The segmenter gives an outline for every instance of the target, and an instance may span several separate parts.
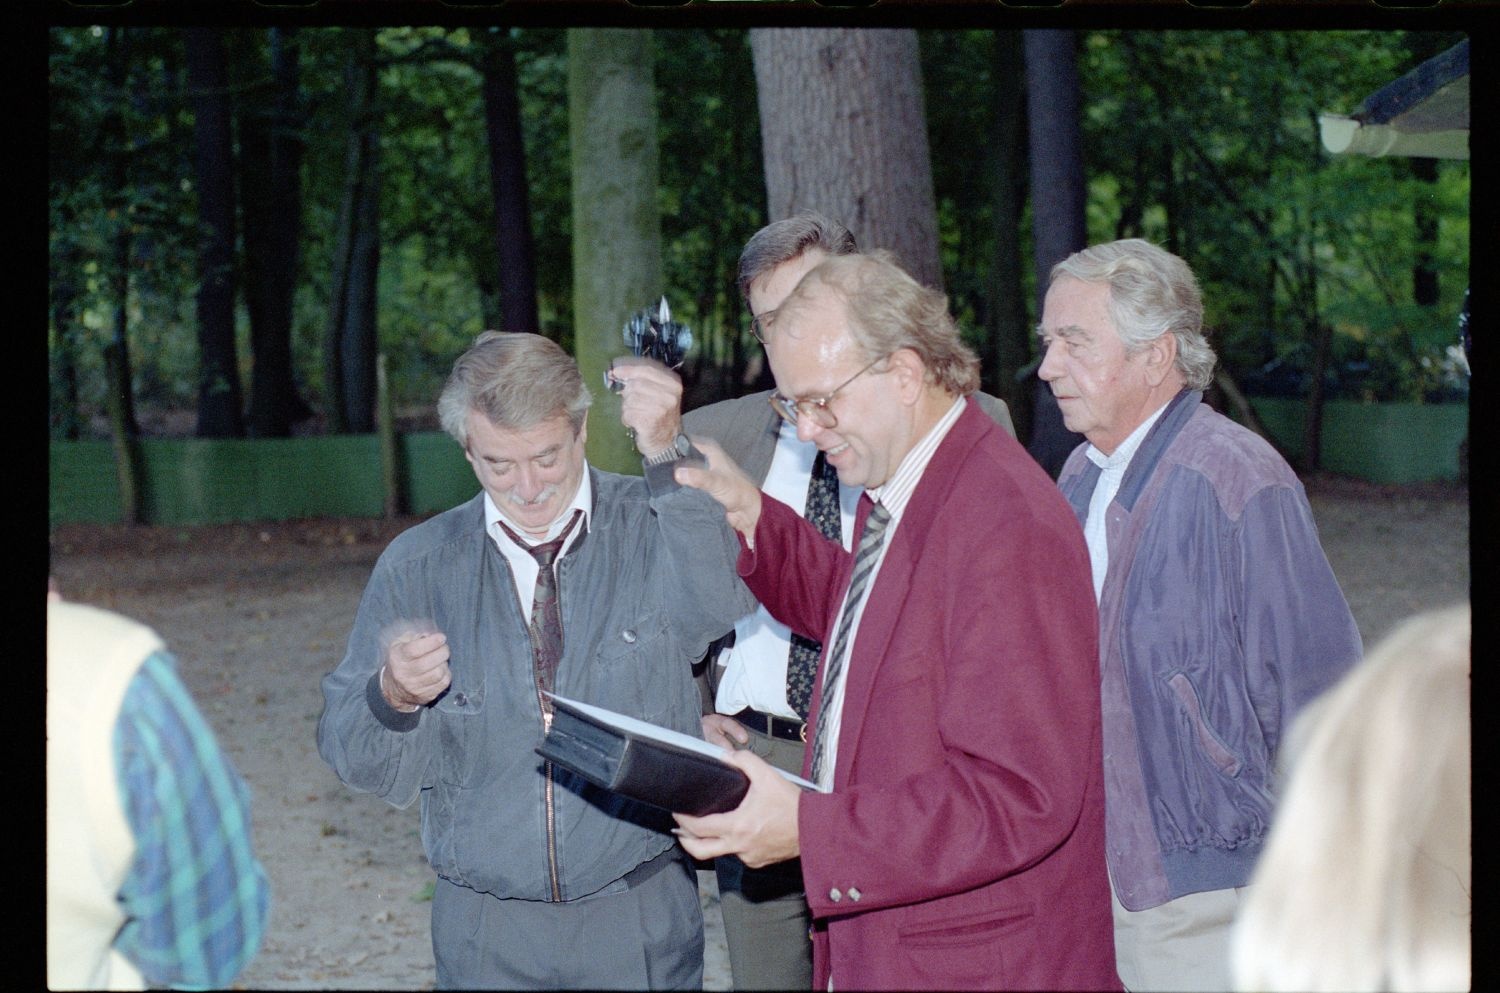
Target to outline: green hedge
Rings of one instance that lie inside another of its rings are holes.
[[[142,439],[139,444],[143,481],[141,500],[144,519],[153,524],[195,524],[326,516],[379,517],[384,507],[378,436],[372,434],[260,440]],[[1367,404],[1330,400],[1324,411],[1322,466],[1326,470],[1383,484],[1460,478],[1460,448],[1468,429],[1468,405]],[[51,442],[49,524],[72,522],[116,523],[122,519],[118,480],[110,441]],[[459,447],[442,431],[401,435],[402,484],[411,513],[428,514],[456,505],[476,493],[478,484]],[[1301,452],[1304,403],[1298,399],[1252,398],[1252,404],[1268,430],[1294,459]]]
[[[139,449],[143,481],[141,499],[144,520],[157,524],[194,524],[327,516],[379,517],[384,506],[378,435],[371,434],[279,439],[141,439]],[[51,442],[49,523],[80,522],[115,523],[122,519],[119,488],[110,441]],[[478,484],[459,447],[443,432],[426,432],[401,435],[399,451],[404,471],[402,478],[411,513],[424,514],[448,508],[474,495]]]
[[[1460,447],[1468,435],[1468,404],[1366,403],[1349,400],[1331,400],[1324,404],[1321,440],[1321,469],[1382,484],[1392,484],[1459,479],[1461,474]],[[1255,398],[1250,401],[1262,423],[1292,460],[1302,455],[1306,404],[1299,398]]]

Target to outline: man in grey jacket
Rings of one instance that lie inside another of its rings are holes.
[[[1322,549],[1302,484],[1266,441],[1202,403],[1216,358],[1203,333],[1201,294],[1184,261],[1143,240],[1126,240],[1087,248],[1053,267],[1040,329],[1045,356],[1038,373],[1056,396],[1067,427],[1088,439],[1069,458],[1057,482],[1084,527],[1099,606],[1108,865],[1112,885],[1118,972],[1128,990],[1230,990],[1228,939],[1238,902],[1271,825],[1273,772],[1282,736],[1297,711],[1346,672],[1362,656],[1359,632]]]
[[[733,571],[738,545],[712,499],[672,482],[672,467],[684,453],[664,425],[675,424],[681,388],[674,374],[646,360],[624,361],[612,373],[623,384],[622,419],[648,463],[645,480],[595,470],[584,460],[590,395],[572,358],[540,335],[485,332],[456,363],[438,405],[444,427],[462,446],[482,489],[475,498],[403,533],[380,557],[362,600],[344,660],[323,682],[325,709],[317,729],[320,752],[347,785],[403,808],[421,796],[423,847],[438,877],[433,899],[432,940],[440,988],[700,988],[704,937],[695,873],[672,837],[668,815],[593,786],[533,752],[551,719],[550,691],[696,735],[701,710],[690,667],[754,602]]]

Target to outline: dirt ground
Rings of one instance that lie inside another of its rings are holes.
[[[415,521],[321,520],[208,527],[142,527],[60,526],[51,534],[52,570],[65,597],[120,611],[156,627],[177,655],[186,682],[253,792],[256,849],[270,876],[274,903],[262,950],[235,985],[249,989],[428,989],[434,985],[427,900],[432,876],[420,849],[418,809],[398,810],[345,789],[315,753],[314,733],[321,706],[319,679],[338,663],[360,594],[377,555],[392,536]],[[1468,490],[1453,486],[1381,487],[1324,477],[1308,485],[1323,542],[1368,646],[1412,612],[1468,599],[1470,571]],[[699,873],[709,933],[705,987],[728,990],[729,976],[711,873]]]

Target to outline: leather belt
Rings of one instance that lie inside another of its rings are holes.
[[[807,723],[800,720],[792,720],[746,708],[732,716],[747,728],[765,735],[783,740],[807,742]]]

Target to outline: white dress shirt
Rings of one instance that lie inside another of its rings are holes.
[[[734,714],[747,708],[792,720],[800,719],[786,699],[786,678],[790,646],[790,630],[760,606],[755,612],[740,619],[735,626],[735,644],[720,654],[719,661],[725,667],[716,692],[715,709],[722,714]],[[795,427],[782,421],[771,465],[761,488],[762,492],[788,505],[805,518],[807,493],[817,446],[797,439]],[[860,488],[840,485],[841,539],[846,550],[849,546]]]
[[[586,467],[572,501],[549,526],[545,537],[522,547],[509,537],[499,526],[501,520],[517,535],[526,541],[530,540],[523,528],[500,511],[486,491],[484,500],[486,531],[510,566],[523,618],[531,616],[539,567],[529,548],[555,538],[567,524],[575,510],[582,510],[583,516],[578,526],[573,529],[558,556],[558,561],[588,528],[592,493],[589,473]]]
[[[1085,456],[1101,469],[1101,475],[1092,494],[1084,530],[1090,561],[1096,604],[1100,597],[1108,566],[1108,550],[1105,512],[1117,493],[1126,470],[1149,430],[1165,408],[1164,404],[1134,430],[1110,455],[1105,455],[1090,443],[1085,451]]]
[[[935,425],[906,455],[889,480],[868,493],[873,501],[883,505],[891,516],[861,601],[856,605],[846,651],[850,656],[857,639],[864,609],[877,583],[883,563],[912,496],[935,452],[966,406],[965,398],[960,397]],[[827,791],[833,788],[842,711],[852,658],[845,657],[843,671],[830,697],[826,683],[819,721],[825,723],[825,758],[818,785]],[[837,631],[847,602],[839,613],[830,632]],[[833,665],[830,659],[825,665],[825,671]]]

